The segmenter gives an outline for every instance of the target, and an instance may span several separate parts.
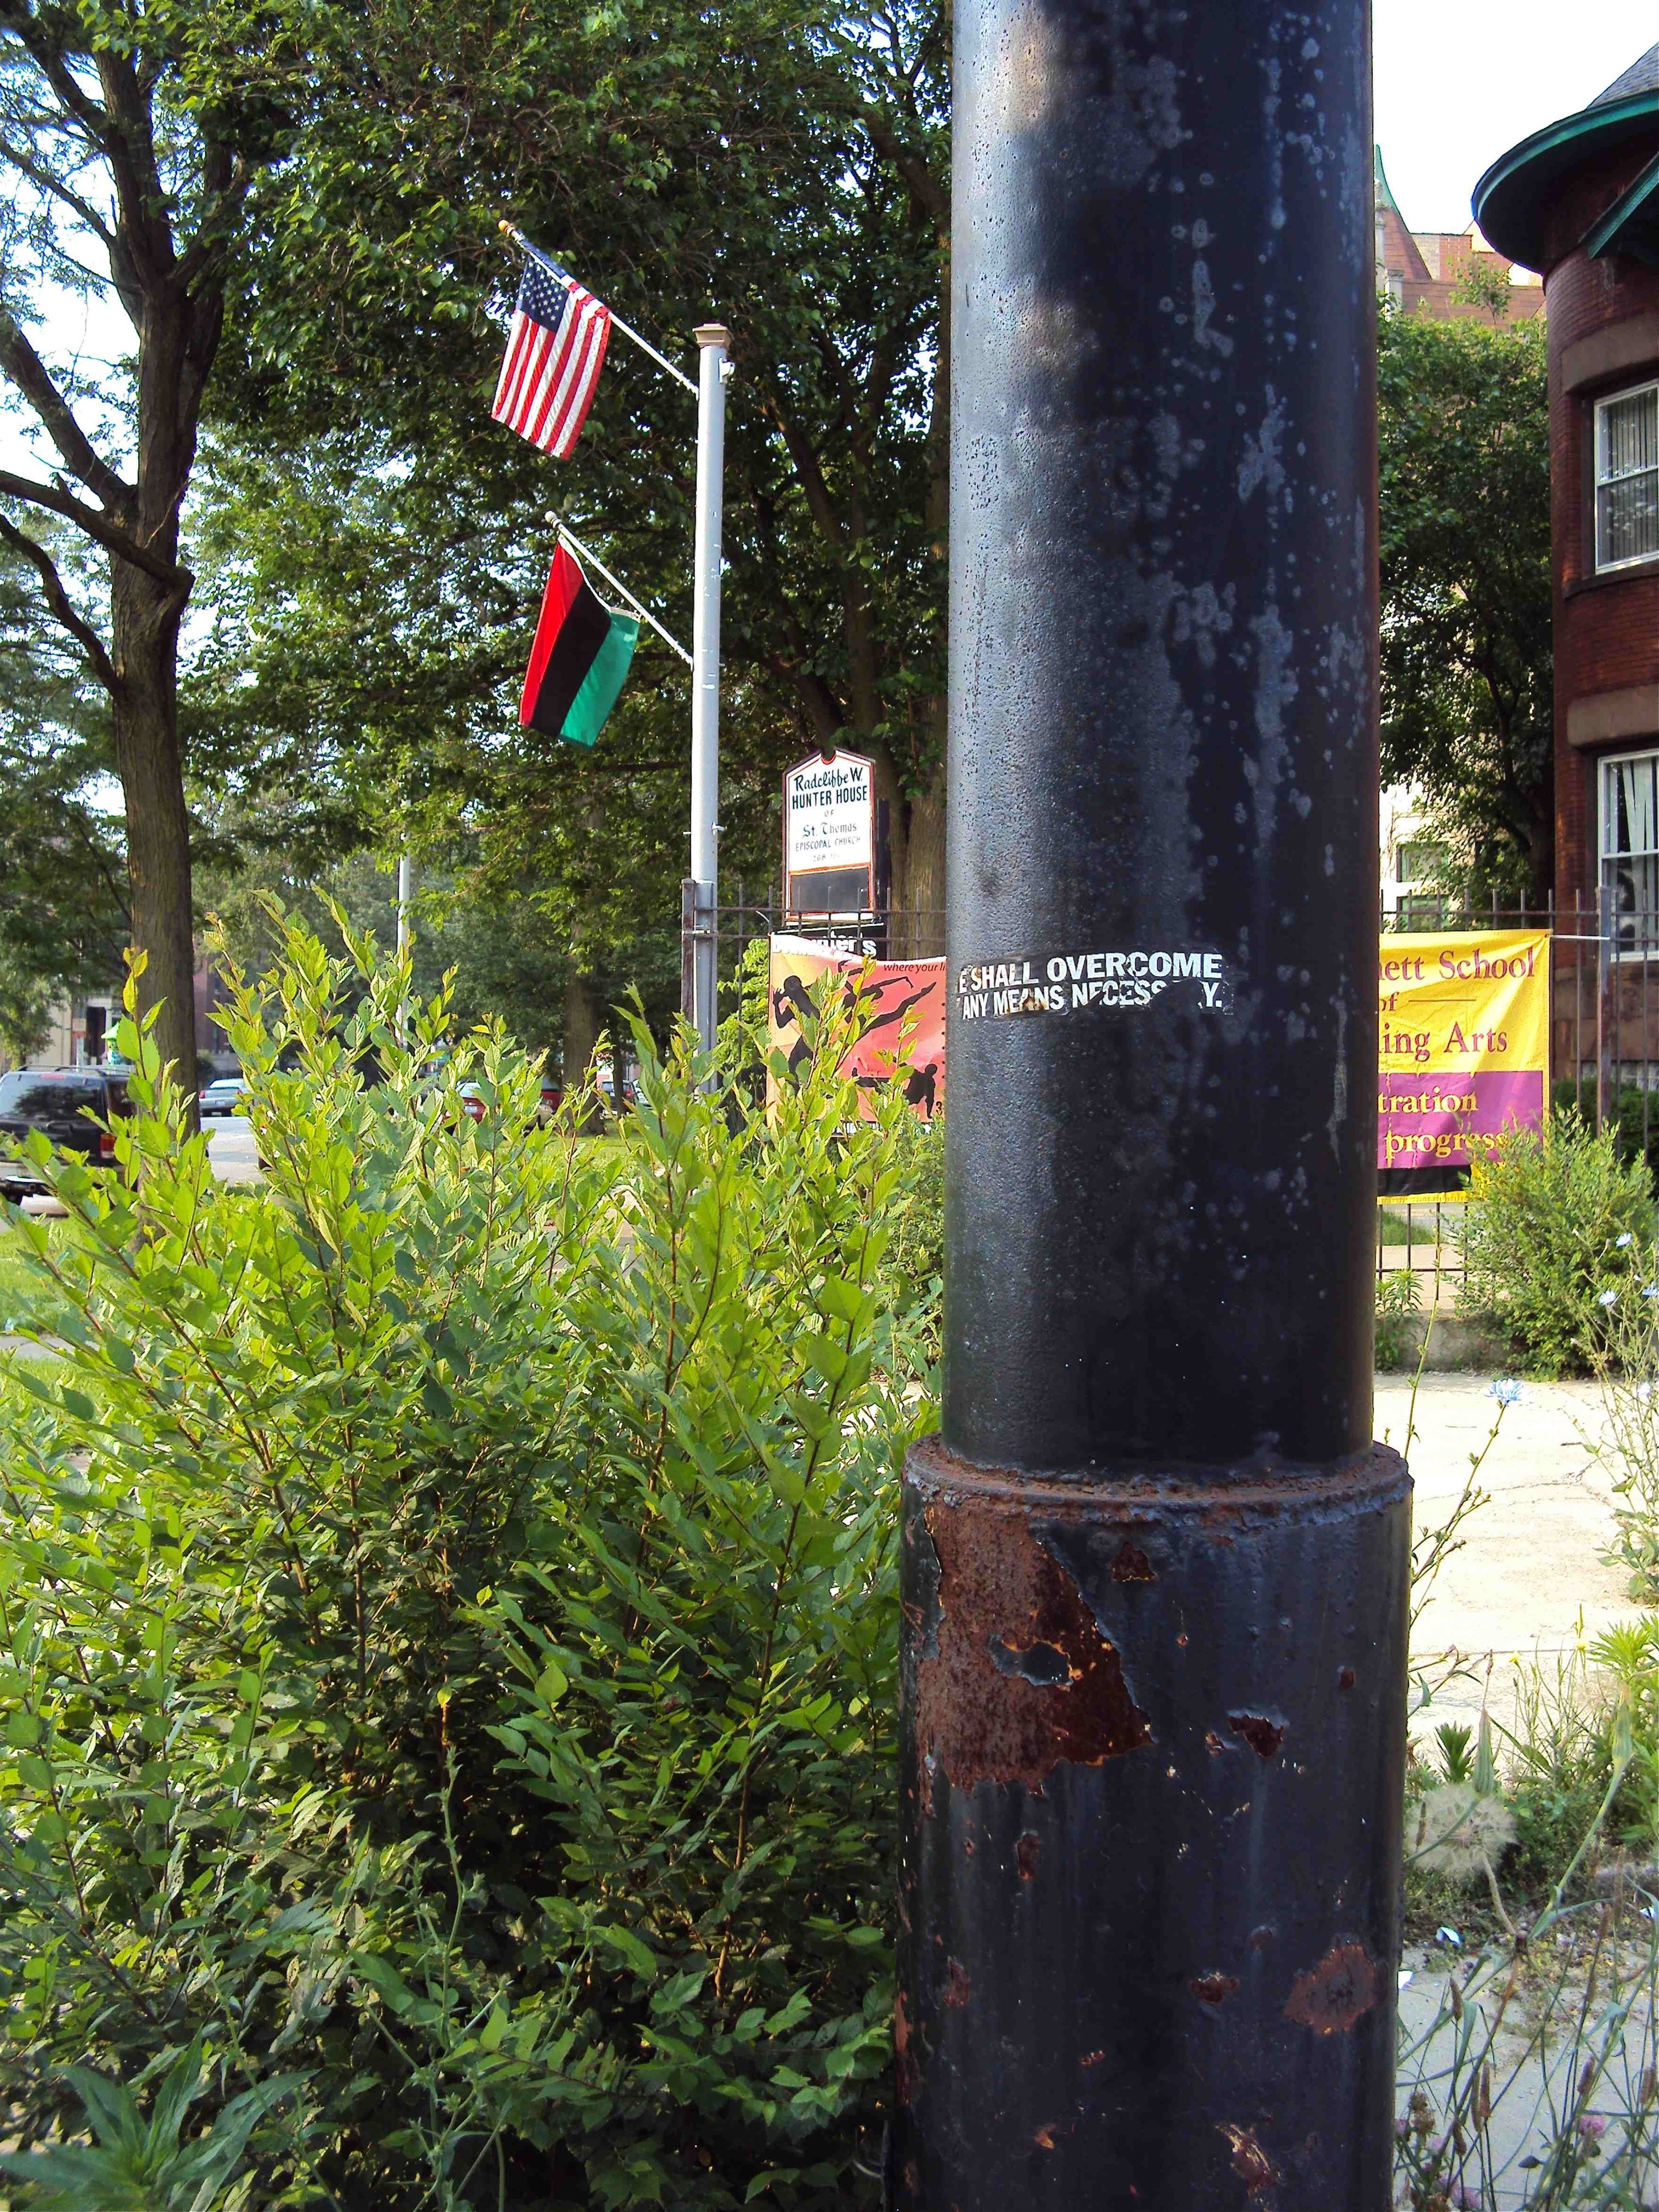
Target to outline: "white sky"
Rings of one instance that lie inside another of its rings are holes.
[[[1589,104],[1659,39],[1659,0],[1375,0],[1376,131],[1394,195],[1411,229],[1461,231],[1470,223],[1472,188],[1493,161],[1529,133]]]

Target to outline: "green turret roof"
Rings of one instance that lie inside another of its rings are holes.
[[[1589,106],[1530,136],[1499,159],[1480,181],[1473,198],[1475,218],[1489,243],[1500,253],[1529,269],[1545,271],[1547,204],[1552,187],[1589,157],[1633,143],[1659,153],[1659,45],[1641,58]]]

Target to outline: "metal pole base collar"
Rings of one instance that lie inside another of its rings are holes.
[[[933,1440],[911,1453],[903,1490],[903,1863],[892,2200],[907,2212],[1072,2212],[1083,2204],[1165,2212],[1237,2206],[1270,2212],[1383,2212],[1389,2203],[1410,1534],[1410,1480],[1401,1456],[1382,1446],[1327,1468],[1288,1467],[1265,1455],[1236,1468],[1139,1468],[1039,1477],[969,1465]]]

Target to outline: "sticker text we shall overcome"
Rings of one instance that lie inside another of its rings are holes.
[[[963,1020],[1073,1012],[1096,1007],[1135,1008],[1146,1006],[1176,983],[1194,987],[1194,1003],[1202,1010],[1226,1012],[1231,1009],[1231,980],[1224,957],[1214,952],[1164,950],[1058,954],[963,965],[957,974],[957,1014]]]

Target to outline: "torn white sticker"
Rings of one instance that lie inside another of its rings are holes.
[[[1092,1009],[1142,1009],[1172,990],[1198,1011],[1225,1014],[1233,1009],[1233,978],[1223,957],[1212,951],[1171,949],[1058,953],[960,965],[956,975],[957,1014],[963,1021],[1042,1015],[1070,1015]]]

